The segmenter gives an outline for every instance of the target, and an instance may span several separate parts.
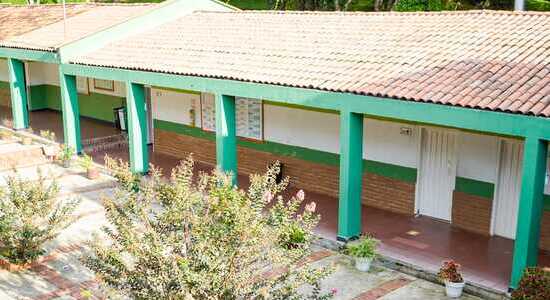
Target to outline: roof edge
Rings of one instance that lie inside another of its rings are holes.
[[[68,60],[73,57],[94,51],[113,41],[137,34],[176,19],[186,14],[192,13],[195,11],[208,9],[211,5],[222,10],[232,11],[230,7],[221,4],[216,0],[170,0],[160,4],[152,9],[132,17],[116,24],[95,32],[87,36],[59,46],[57,49],[63,62]]]

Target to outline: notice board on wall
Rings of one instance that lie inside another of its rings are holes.
[[[237,136],[244,137],[252,139],[261,140],[263,139],[263,111],[262,100],[238,97],[236,97],[236,124]],[[209,131],[215,131],[215,99],[213,95],[209,95],[201,97],[201,101],[202,129]]]

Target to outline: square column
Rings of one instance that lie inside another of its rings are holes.
[[[78,96],[76,81],[76,76],[72,75],[67,75],[60,71],[60,81],[61,101],[64,135],[64,142],[66,146],[74,149],[76,153],[80,153],[82,149],[81,142],[80,120]]]
[[[517,288],[525,267],[536,266],[538,257],[541,220],[543,208],[543,195],[545,179],[548,142],[532,137],[527,137],[524,144],[524,148],[522,182],[519,204],[516,237],[514,246],[514,250],[511,281],[510,285],[512,289]]]
[[[149,166],[147,140],[147,124],[145,92],[144,85],[130,82],[127,82],[126,91],[127,89],[127,95],[126,99],[127,105],[128,130],[130,166],[132,172],[137,173],[147,173]]]
[[[11,58],[6,59],[8,63],[11,99],[11,106],[13,118],[13,129],[17,130],[29,128],[29,119],[27,101],[27,94],[25,78],[25,70],[23,61]]]
[[[340,114],[340,165],[339,188],[338,227],[338,234],[337,239],[341,241],[347,241],[355,239],[361,234],[361,198],[362,186],[363,164],[363,115],[350,112],[342,111]]]
[[[232,176],[233,184],[237,184],[237,156],[236,133],[236,119],[235,112],[236,110],[235,97],[226,95],[216,95],[215,109],[216,111],[216,155],[218,168],[227,173],[231,172]]]

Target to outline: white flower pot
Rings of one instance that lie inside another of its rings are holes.
[[[357,270],[364,272],[368,272],[370,268],[372,260],[373,260],[372,258],[358,257],[356,257],[355,260],[355,265]]]
[[[462,294],[463,289],[466,283],[462,282],[457,283],[453,282],[447,282],[445,283],[446,289],[446,295],[451,298],[459,298]]]

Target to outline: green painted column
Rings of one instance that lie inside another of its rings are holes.
[[[526,137],[524,145],[522,182],[519,204],[516,236],[514,250],[511,281],[510,285],[512,289],[517,288],[523,272],[526,267],[537,265],[537,261],[539,249],[540,229],[543,206],[543,195],[546,170],[546,165],[548,142],[532,137]]]
[[[216,101],[215,105],[216,113],[216,154],[218,167],[223,171],[232,173],[233,184],[237,184],[237,156],[236,133],[236,118],[235,114],[236,110],[235,97],[226,95],[216,95]]]
[[[76,81],[76,76],[72,75],[67,75],[60,71],[61,106],[63,119],[64,137],[64,142],[68,147],[72,147],[77,153],[80,153],[82,148],[81,143],[80,116],[79,110],[78,95]]]
[[[25,70],[23,61],[11,58],[6,59],[8,63],[11,98],[11,104],[13,119],[13,129],[17,130],[29,128],[29,121],[27,101],[27,95],[25,77]]]
[[[129,151],[131,171],[135,173],[144,173],[148,172],[149,164],[148,158],[147,135],[147,124],[145,92],[144,85],[130,82],[127,82],[127,99],[126,97],[127,105],[128,131],[129,143]]]
[[[361,201],[363,165],[363,115],[344,111],[340,112],[340,165],[339,188],[338,227],[338,240],[345,241],[351,240],[359,237],[361,230]]]

